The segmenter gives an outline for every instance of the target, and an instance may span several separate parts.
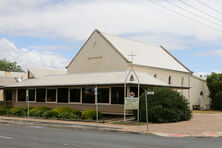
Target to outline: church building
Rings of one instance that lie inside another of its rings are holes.
[[[191,108],[198,106],[202,109],[206,109],[209,108],[210,100],[208,97],[208,89],[205,80],[193,75],[192,71],[185,66],[172,55],[162,46],[155,46],[136,41],[115,36],[95,30],[90,36],[73,59],[67,66],[67,74],[60,73],[37,77],[32,77],[19,83],[5,87],[4,90],[12,90],[12,105],[22,107],[26,106],[26,91],[28,88],[29,96],[30,106],[46,106],[52,108],[63,106],[67,106],[78,110],[95,109],[95,95],[94,88],[98,87],[98,99],[99,109],[102,113],[113,114],[123,114],[124,110],[124,94],[126,95],[130,92],[134,92],[137,97],[138,91],[138,84],[140,87],[140,95],[145,88],[160,87],[169,87],[181,93],[188,100]],[[125,85],[127,89],[123,89]]]

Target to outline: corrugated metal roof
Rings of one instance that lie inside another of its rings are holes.
[[[66,71],[56,70],[48,69],[34,68],[28,68],[28,70],[35,78],[45,76],[53,75],[62,74],[66,74],[67,72]]]
[[[0,86],[6,86],[11,85],[17,83],[16,79],[13,77],[0,77]]]
[[[28,79],[16,84],[9,86],[10,87],[29,87],[48,86],[69,86],[88,85],[101,85],[120,84],[124,84],[126,76],[130,72],[126,71],[117,71],[115,72],[108,72],[88,73],[68,74],[62,75],[58,75],[50,76],[40,77],[33,79]],[[150,75],[144,72],[138,72],[136,73],[139,78],[140,84],[144,85],[163,86],[169,86],[169,85]]]
[[[123,38],[105,33],[100,33],[123,55],[128,61],[131,61],[131,57],[129,56],[132,52],[136,55],[134,58],[133,64],[160,68],[173,70],[185,72],[189,72],[189,70],[171,55],[164,49],[159,46],[155,46],[132,40]]]

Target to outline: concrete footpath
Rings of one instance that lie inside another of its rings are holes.
[[[24,118],[12,117],[0,116],[0,123],[4,123],[24,125],[33,126],[37,127],[40,126],[44,126],[62,128],[73,128],[96,130],[112,131],[121,132],[128,132],[142,134],[152,134],[160,136],[169,137],[186,137],[190,136],[195,137],[218,137],[222,136],[222,125],[221,127],[222,119],[222,114],[209,114],[195,113],[190,121],[185,121],[173,123],[157,124],[149,124],[149,132],[147,133],[146,125],[131,125],[115,124],[111,123],[113,122],[99,123],[98,129],[95,122],[89,122],[71,121],[55,120],[45,119],[41,119],[29,118],[31,119]]]

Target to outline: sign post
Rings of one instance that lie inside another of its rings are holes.
[[[98,104],[97,93],[98,95],[97,90],[97,85],[94,89],[96,102],[96,125],[98,129]]]
[[[146,90],[145,92],[145,96],[146,110],[146,117],[147,129],[147,133],[148,131],[148,106],[147,95],[154,95],[154,92],[150,92]]]
[[[29,120],[29,92],[27,88],[26,90],[26,95],[27,107],[27,116]]]

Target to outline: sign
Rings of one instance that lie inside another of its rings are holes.
[[[147,94],[148,95],[154,95],[156,93],[152,91],[148,91]]]
[[[29,95],[29,93],[27,89],[26,91],[26,97],[30,96]]]
[[[135,94],[134,92],[130,92],[128,95],[130,98],[134,98]]]
[[[95,87],[94,90],[95,95],[97,95],[97,87]]]
[[[126,97],[124,101],[125,101],[124,104],[124,108],[128,110],[137,110],[139,107],[139,98]]]

